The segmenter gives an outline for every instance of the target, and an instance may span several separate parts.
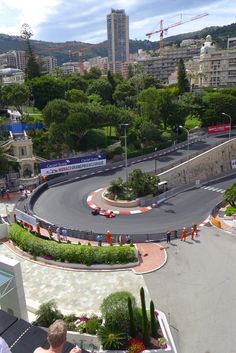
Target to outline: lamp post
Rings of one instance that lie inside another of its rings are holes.
[[[186,131],[187,133],[187,161],[189,158],[189,130],[184,127],[181,125],[179,125],[179,129],[180,128]]]
[[[155,175],[157,171],[157,158],[155,154]],[[155,148],[155,153],[157,150],[157,148]]]
[[[120,127],[124,127],[125,137],[125,168],[126,184],[128,181],[128,175],[127,160],[127,127],[130,125],[126,123],[127,124],[120,124]]]
[[[230,122],[229,135],[229,140],[231,137],[231,120],[232,120],[231,116],[223,112],[221,113],[223,116],[227,116],[229,118]]]

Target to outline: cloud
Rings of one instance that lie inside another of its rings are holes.
[[[57,7],[61,4],[62,0],[42,0],[38,1],[24,0],[1,0],[0,14],[1,16],[1,30],[5,29],[8,30],[4,33],[19,35],[20,33],[20,28],[23,23],[28,23],[32,29],[35,34],[37,34],[38,28],[41,25],[53,14],[54,14]],[[11,25],[14,21],[15,25]]]
[[[146,39],[145,33],[150,32],[155,28],[158,28],[158,24],[162,18],[166,25],[176,22],[177,20],[176,14],[183,13],[189,17],[205,11],[209,12],[209,16],[169,30],[168,35],[172,35],[201,29],[208,26],[229,24],[235,21],[236,4],[231,0],[171,0],[167,1],[159,0],[106,0],[98,2],[98,0],[42,0],[38,1],[28,0],[0,0],[0,13],[1,17],[0,32],[8,34],[19,34],[21,25],[25,22],[29,24],[35,34],[34,38],[51,41],[61,42],[74,40],[95,43],[103,41],[107,39],[106,15],[113,9],[125,9],[127,15],[129,15],[130,29],[130,38]],[[158,40],[158,34],[152,40]]]

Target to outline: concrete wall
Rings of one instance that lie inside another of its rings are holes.
[[[236,139],[234,138],[199,155],[163,173],[159,174],[161,181],[167,180],[170,187],[180,186],[179,185],[194,183],[197,180],[203,181],[208,179],[219,175],[232,169],[231,164],[231,160],[236,158]]]
[[[4,223],[2,224],[0,224],[0,239],[2,239],[7,238],[8,234],[8,225]]]
[[[0,255],[0,271],[6,272],[12,276],[11,284],[6,288],[8,291],[7,295],[2,294],[0,304],[2,310],[8,312],[13,315],[17,317],[28,321],[28,317],[25,296],[22,275],[21,271],[20,262],[10,258]]]

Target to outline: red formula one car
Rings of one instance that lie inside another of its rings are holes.
[[[97,209],[93,209],[92,212],[93,215],[98,215],[105,216],[107,218],[114,218],[116,215],[113,211],[101,209],[102,208],[95,208]]]

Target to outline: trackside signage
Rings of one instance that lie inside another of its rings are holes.
[[[17,221],[18,220],[22,220],[20,221],[26,222],[26,223],[36,227],[37,223],[36,218],[21,211],[17,209],[15,209],[15,213]]]
[[[79,170],[98,167],[107,165],[106,164],[106,156],[103,154],[93,154],[95,155],[91,155],[80,157],[71,158],[65,159],[51,160],[46,162],[40,163],[41,175],[44,176],[61,173],[71,172]]]
[[[231,160],[231,163],[232,169],[236,169],[236,160],[234,159],[235,160]]]
[[[222,124],[220,125],[209,126],[208,129],[208,134],[215,134],[220,133],[229,132],[230,128],[230,124]]]

